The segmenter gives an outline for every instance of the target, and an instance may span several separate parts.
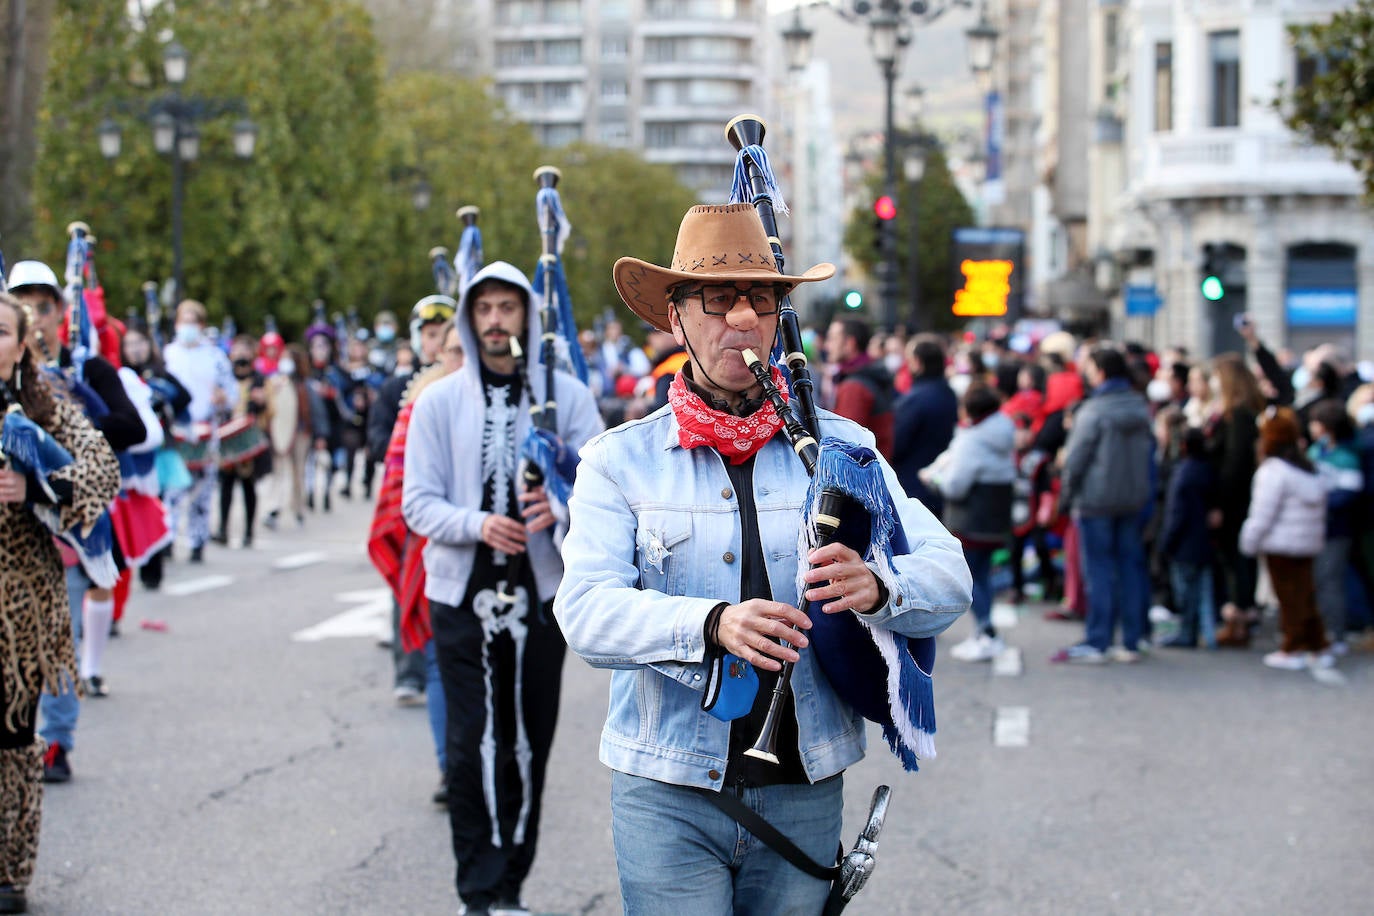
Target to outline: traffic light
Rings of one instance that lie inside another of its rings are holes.
[[[1220,246],[1212,243],[1206,243],[1203,247],[1200,288],[1203,297],[1209,301],[1220,301],[1225,295],[1225,288],[1222,277],[1224,265],[1224,257]]]
[[[860,309],[863,304],[863,295],[861,291],[857,290],[849,290],[844,297],[844,304],[847,309],[854,310]]]
[[[889,221],[895,219],[897,212],[896,204],[893,198],[888,195],[883,195],[876,199],[873,207],[875,215],[882,221]]]

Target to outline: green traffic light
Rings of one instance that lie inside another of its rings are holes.
[[[1224,297],[1224,288],[1222,282],[1219,277],[1213,275],[1205,277],[1201,285],[1201,291],[1204,298],[1210,301],[1218,301]]]
[[[844,300],[845,307],[851,309],[859,309],[863,303],[863,297],[861,292],[857,290],[852,290],[846,293]]]

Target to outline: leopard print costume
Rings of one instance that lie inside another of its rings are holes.
[[[24,505],[0,503],[0,677],[4,696],[3,731],[13,733],[28,725],[42,688],[57,692],[62,684],[76,681],[77,666],[73,646],[63,563],[51,534]],[[44,741],[37,739],[25,748],[0,750],[0,883],[21,892],[30,881],[36,860],[41,819]],[[115,497],[121,484],[118,462],[103,436],[92,426],[76,404],[59,393],[48,432],[73,456],[74,462],[49,477],[71,482],[72,504],[59,509],[62,526],[90,529]]]
[[[0,676],[3,680],[3,727],[10,732],[27,723],[30,712],[44,686],[54,693],[76,678],[77,667],[73,648],[63,562],[51,534],[26,506],[5,503],[0,506]],[[120,478],[118,462],[103,436],[91,425],[77,405],[65,398],[58,398],[49,434],[74,457],[73,463],[51,475],[52,479],[72,482],[73,502],[59,510],[63,527],[93,526],[118,493]]]
[[[41,816],[44,743],[41,738],[26,748],[0,751],[0,798],[5,802],[0,808],[0,886],[8,885],[21,891],[27,887],[35,867],[41,822]]]

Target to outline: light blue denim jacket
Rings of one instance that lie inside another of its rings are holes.
[[[565,572],[553,608],[570,647],[593,666],[611,668],[610,705],[600,747],[600,760],[617,771],[679,785],[720,788],[726,768],[730,726],[700,710],[707,675],[703,626],[708,613],[719,601],[739,601],[741,542],[738,502],[719,453],[709,448],[683,449],[678,442],[678,425],[669,407],[605,433],[586,444],[570,505],[571,525],[563,546]],[[971,578],[959,544],[918,500],[906,498],[890,465],[881,463],[910,544],[910,554],[896,558],[898,581],[886,605],[865,616],[869,622],[915,637],[938,635],[971,605]],[[754,488],[763,552],[774,599],[796,605],[801,512],[809,480],[798,458],[780,435],[759,451],[754,468]],[[792,675],[803,765],[812,783],[835,774],[862,758],[865,745],[863,721],[834,692],[806,649]],[[873,447],[873,435],[853,422],[821,410],[821,432]]]

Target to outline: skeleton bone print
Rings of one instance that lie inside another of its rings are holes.
[[[473,596],[472,607],[483,631],[482,658],[484,681],[485,722],[480,745],[483,792],[492,831],[491,842],[494,847],[502,847],[496,797],[495,680],[491,655],[494,641],[498,634],[507,633],[513,642],[514,674],[515,745],[514,751],[523,791],[520,812],[513,838],[515,844],[522,845],[531,801],[531,775],[532,753],[523,714],[524,655],[528,630],[526,619],[529,608],[528,589],[517,583],[509,583],[516,598],[512,605],[499,599],[496,588],[482,588]],[[491,496],[491,512],[500,515],[509,515],[516,464],[515,431],[519,404],[510,404],[511,386],[487,385],[488,407],[485,416],[482,444],[483,484]],[[492,565],[501,571],[508,566],[508,554],[492,549]]]

